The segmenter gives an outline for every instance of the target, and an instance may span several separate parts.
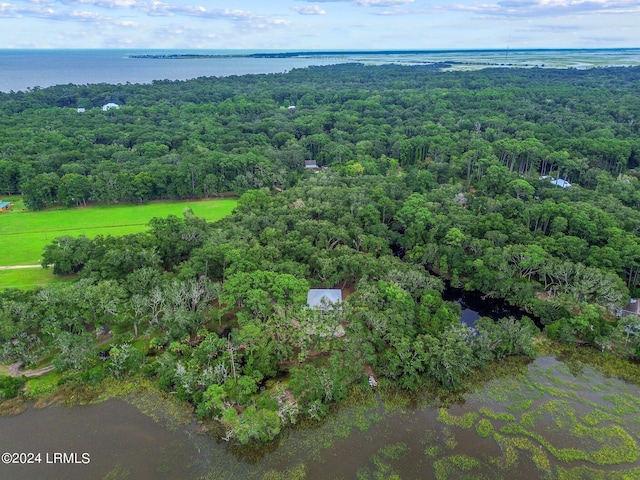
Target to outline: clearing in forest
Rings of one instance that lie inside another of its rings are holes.
[[[166,217],[170,215],[182,216],[185,209],[191,209],[196,216],[212,221],[218,220],[230,214],[238,201],[234,199],[217,199],[194,201],[166,201],[135,205],[103,205],[78,208],[32,212],[18,207],[0,217],[0,237],[4,239],[0,262],[0,266],[25,265],[34,265],[40,261],[44,247],[57,237],[66,235],[75,236],[85,235],[90,238],[99,235],[123,235],[137,233],[147,229],[148,222],[155,217]]]

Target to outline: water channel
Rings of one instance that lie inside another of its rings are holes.
[[[480,292],[474,291],[468,291],[446,284],[445,289],[442,293],[442,298],[447,301],[458,303],[461,308],[461,314],[460,321],[473,328],[475,321],[482,317],[488,317],[496,320],[507,317],[521,318],[523,316],[527,315],[540,327],[539,320],[518,307],[511,306],[503,300],[485,297]]]
[[[464,403],[445,408],[428,405],[398,404],[398,400],[373,390],[358,406],[341,408],[317,427],[286,432],[276,443],[258,451],[242,451],[230,443],[214,441],[194,424],[178,425],[168,421],[155,421],[131,404],[140,404],[140,398],[114,399],[94,405],[72,407],[52,406],[42,409],[30,408],[19,416],[0,418],[0,452],[40,453],[41,463],[0,465],[0,478],[8,480],[93,479],[195,479],[369,479],[394,477],[404,479],[640,478],[640,388],[605,377],[587,367],[576,373],[554,357],[542,357],[508,378],[494,381],[466,397]],[[443,298],[461,304],[461,321],[471,326],[481,316],[500,318],[508,316],[522,317],[523,312],[495,301],[483,299],[477,294],[448,287]],[[71,454],[72,464],[55,462],[55,453]]]
[[[342,408],[319,426],[286,433],[278,443],[257,455],[235,451],[229,444],[216,442],[205,434],[197,434],[195,425],[184,425],[172,428],[145,415],[128,402],[116,399],[95,405],[72,407],[52,406],[42,409],[30,408],[19,416],[0,418],[0,452],[32,452],[42,454],[42,463],[27,465],[0,465],[0,478],[5,480],[100,479],[223,479],[304,478],[310,480],[388,478],[394,474],[403,479],[524,478],[640,478],[639,446],[640,438],[640,388],[606,377],[587,367],[575,372],[553,357],[541,357],[509,378],[494,380],[478,391],[467,396],[464,403],[445,408],[423,405],[399,405],[393,399],[374,392],[358,406]],[[45,462],[46,454],[51,460],[56,452],[90,454],[88,464],[58,464]]]

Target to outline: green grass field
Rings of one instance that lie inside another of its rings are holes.
[[[5,288],[18,288],[23,289],[41,286],[52,283],[57,283],[66,281],[66,278],[58,277],[53,274],[52,269],[33,268],[31,269],[9,270],[0,270],[0,289]]]
[[[235,199],[225,199],[189,201],[155,202],[139,205],[94,206],[83,208],[30,212],[24,209],[21,198],[17,197],[12,198],[5,197],[1,199],[14,202],[14,206],[10,212],[0,214],[0,237],[4,241],[0,255],[0,266],[37,264],[41,257],[44,247],[55,238],[63,235],[95,237],[97,235],[121,235],[137,233],[145,230],[150,219],[156,217],[165,217],[169,215],[182,216],[184,209],[191,208],[195,215],[211,221],[218,220],[230,214],[237,203]],[[41,274],[37,278],[47,283],[40,269],[0,272],[10,277],[26,278],[37,271]],[[0,287],[5,284],[0,275]]]

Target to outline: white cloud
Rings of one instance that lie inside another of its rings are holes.
[[[385,7],[402,5],[406,5],[414,2],[416,0],[303,0],[309,3],[353,3],[360,6],[371,7]]]
[[[212,41],[219,41],[224,39],[226,35],[215,32],[205,31],[181,23],[179,24],[170,24],[161,26],[154,30],[152,37],[161,39],[164,44],[177,46],[183,48],[201,48],[210,46]]]
[[[393,6],[406,5],[415,1],[413,0],[355,0],[358,5],[369,7],[386,7]]]
[[[138,8],[145,13],[152,16],[168,16],[181,15],[208,18],[224,18],[234,20],[243,20],[243,21],[255,19],[261,17],[250,12],[240,10],[222,9],[215,9],[209,10],[204,7],[200,6],[179,5],[166,3],[157,1],[146,3],[141,3],[137,4]]]
[[[150,17],[192,17],[211,20],[225,20],[229,22],[237,29],[243,30],[275,28],[291,25],[287,20],[257,14],[252,12],[236,9],[209,9],[199,5],[182,5],[167,3],[157,0],[146,1],[140,0],[26,0],[30,5],[20,5],[20,0],[14,4],[0,2],[0,18],[20,18],[27,17],[79,23],[100,23],[118,25],[128,27],[140,24],[124,19],[138,12]],[[122,19],[102,15],[95,9],[102,9],[117,12],[113,16],[118,16]],[[131,14],[121,13],[128,10]]]
[[[6,3],[0,3],[0,18],[18,18],[23,16],[32,14],[38,11],[39,9],[35,7],[21,7],[14,5]]]
[[[227,20],[232,22],[238,27],[243,27],[266,28],[272,26],[285,26],[291,24],[287,20],[270,18],[247,11],[231,9],[208,9],[202,6],[187,6],[165,3],[158,1],[154,1],[149,3],[139,3],[135,5],[137,9],[150,16],[164,16],[168,17],[179,16],[185,16],[205,19],[222,20]]]
[[[74,10],[72,11],[55,9],[48,6],[19,6],[6,3],[0,3],[0,18],[19,18],[28,17],[59,21],[70,21],[78,23],[93,23],[105,25],[114,25],[128,27],[138,26],[138,23],[111,17],[92,12]]]
[[[469,5],[465,4],[445,5],[440,8],[444,10],[452,10],[475,13],[483,17],[492,16],[519,17],[535,17],[548,16],[571,15],[589,13],[629,14],[640,13],[640,0],[503,0],[493,4]]]
[[[96,13],[83,11],[56,11],[52,9],[45,9],[35,16],[46,19],[60,21],[71,21],[79,23],[91,23],[105,25],[114,25],[126,27],[135,27],[140,25],[138,23],[102,15]]]
[[[113,9],[130,8],[139,5],[139,2],[135,0],[77,0],[68,2],[63,0],[62,4],[63,3],[67,3],[72,4],[76,3],[84,5],[90,5],[97,6],[103,8]]]
[[[517,29],[517,32],[529,32],[538,33],[542,32],[547,33],[556,33],[571,32],[584,29],[579,25],[574,24],[570,25],[569,24],[559,25],[550,25],[546,24],[544,25],[534,25],[526,27],[521,27]]]
[[[431,13],[425,10],[412,9],[410,10],[401,10],[395,9],[397,10],[381,10],[383,11],[378,10],[373,12],[374,15],[383,16],[392,16],[413,15],[417,15]]]
[[[311,5],[309,6],[301,6],[291,7],[291,9],[297,12],[302,15],[325,15],[326,11],[316,5]]]

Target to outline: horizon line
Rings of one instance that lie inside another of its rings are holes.
[[[305,49],[255,48],[201,48],[179,47],[85,47],[0,47],[0,51],[49,51],[58,50],[81,51],[114,50],[123,51],[130,50],[181,51],[233,51],[258,52],[271,52],[288,53],[297,55],[306,54],[346,54],[359,53],[376,54],[403,53],[407,54],[453,52],[501,52],[507,49],[494,47],[480,48],[450,48],[418,49],[413,48],[385,49]],[[634,47],[535,47],[507,48],[511,51],[602,51],[625,50],[640,50],[640,46]]]

